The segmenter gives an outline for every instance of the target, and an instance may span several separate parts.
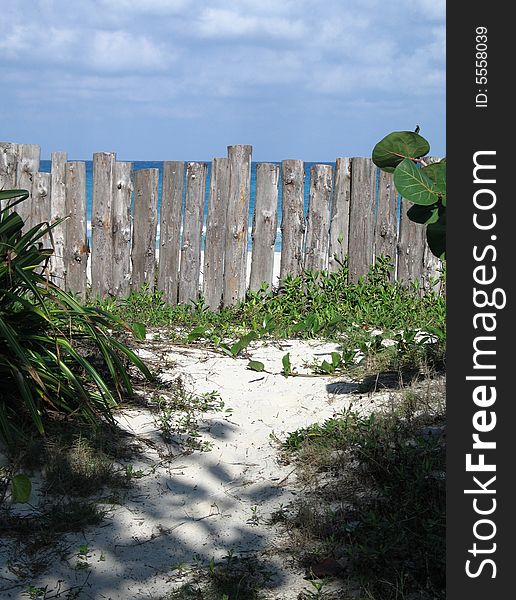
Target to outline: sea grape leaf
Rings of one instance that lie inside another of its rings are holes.
[[[405,158],[396,168],[394,172],[394,183],[398,191],[402,197],[415,204],[422,205],[431,205],[436,203],[439,198],[434,182],[424,174],[423,169],[419,169],[411,160]]]
[[[392,173],[403,160],[419,158],[428,154],[430,146],[427,140],[415,132],[401,131],[390,133],[377,143],[373,150],[372,157],[374,164],[384,171]]]

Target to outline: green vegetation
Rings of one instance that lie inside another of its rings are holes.
[[[275,515],[274,520],[288,529],[294,542],[291,549],[306,566],[330,559],[342,567],[341,579],[359,580],[362,598],[388,600],[416,597],[428,599],[444,598],[445,552],[445,463],[443,383],[436,380],[403,390],[387,410],[366,417],[350,411],[309,427],[292,432],[283,445],[284,458],[295,463],[305,491],[301,499]]]
[[[406,213],[412,221],[426,225],[426,231],[428,244],[434,255],[440,258],[445,258],[446,240],[446,159],[430,164],[423,158],[430,152],[430,146],[427,140],[416,132],[400,131],[391,133],[382,139],[373,149],[372,158],[374,163],[381,169],[389,173],[393,173],[394,183],[402,197],[414,204]]]
[[[151,378],[150,372],[136,354],[120,341],[119,334],[133,331],[120,318],[94,307],[85,307],[72,296],[51,283],[45,275],[52,252],[52,227],[44,223],[35,226],[26,232],[22,231],[23,221],[15,210],[16,205],[28,197],[28,193],[22,190],[0,191],[2,206],[0,213],[0,377],[2,384],[0,392],[0,440],[10,445],[31,430],[43,434],[47,421],[72,415],[96,425],[103,419],[112,422],[112,409],[123,395],[132,395],[132,386],[127,367],[130,362],[147,377]]]
[[[387,258],[380,257],[367,276],[355,283],[348,283],[348,272],[345,263],[338,272],[306,272],[298,277],[286,277],[279,289],[269,290],[264,286],[259,292],[249,292],[242,302],[217,312],[209,311],[201,299],[197,304],[176,306],[165,303],[159,291],[134,293],[124,300],[111,300],[102,305],[104,309],[133,321],[140,321],[149,326],[165,328],[167,337],[177,344],[201,344],[232,356],[244,354],[249,344],[258,339],[291,338],[338,340],[342,348],[341,359],[332,364],[334,371],[351,364],[359,351],[371,355],[375,349],[373,343],[376,330],[381,330],[384,339],[393,339],[400,349],[402,342],[414,346],[421,345],[416,335],[423,332],[436,338],[441,358],[444,354],[445,334],[445,298],[434,290],[423,294],[417,282],[408,287],[390,281],[392,266]],[[288,356],[284,361],[284,371],[286,375],[292,374]],[[249,368],[259,371],[263,365],[252,362]]]

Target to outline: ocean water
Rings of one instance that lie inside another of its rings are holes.
[[[91,242],[92,175],[93,165],[92,161],[84,161],[86,166],[86,186],[87,208],[88,236]],[[251,230],[254,212],[256,189],[256,162],[252,162],[251,167],[250,204],[248,228],[249,226],[249,234],[248,239],[249,249],[251,249]],[[154,161],[133,161],[133,171],[149,168],[155,168],[159,169],[159,181],[158,216],[161,203],[162,179],[163,170],[162,167],[162,162]],[[309,162],[305,162],[304,165],[305,176],[304,181],[304,205],[306,214],[308,209],[310,182],[310,170],[312,165],[316,163]],[[281,232],[280,228],[281,218],[281,177],[279,184],[278,215],[278,225],[275,248],[276,251],[281,250]],[[207,214],[211,172],[211,162],[207,162],[206,197],[203,230],[203,237],[204,239],[205,225]],[[40,167],[41,172],[51,172],[51,160],[41,160]],[[330,164],[335,167],[335,163],[317,163],[318,164]],[[158,226],[158,242],[159,240],[159,224]]]

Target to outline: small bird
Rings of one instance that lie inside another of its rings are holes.
[[[420,129],[420,126],[418,125],[416,125],[415,132],[416,134],[419,133]]]

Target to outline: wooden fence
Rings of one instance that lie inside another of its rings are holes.
[[[0,189],[19,188],[30,190],[30,198],[16,207],[28,227],[42,221],[54,222],[63,217],[68,217],[53,230],[55,253],[50,268],[50,276],[55,283],[84,297],[88,290],[93,295],[122,297],[146,284],[152,290],[156,285],[169,302],[189,303],[201,293],[211,308],[232,304],[244,297],[247,288],[258,290],[263,282],[272,285],[289,275],[298,275],[305,269],[339,269],[339,264],[347,255],[350,281],[354,281],[367,273],[376,256],[388,255],[396,266],[393,277],[402,282],[419,279],[427,290],[439,273],[440,263],[428,250],[423,227],[406,218],[407,205],[402,201],[398,219],[398,197],[390,175],[379,171],[369,158],[337,158],[335,165],[313,164],[308,182],[304,182],[304,163],[300,160],[285,160],[281,164],[261,163],[256,164],[256,187],[251,237],[252,253],[248,258],[248,234],[252,147],[245,145],[229,146],[227,158],[213,158],[209,191],[206,195],[207,162],[164,161],[160,210],[158,215],[158,169],[133,170],[132,163],[117,161],[114,153],[101,152],[93,155],[91,234],[91,252],[88,244],[86,206],[86,174],[84,162],[68,162],[66,152],[52,153],[51,173],[39,173],[40,146],[0,142]],[[279,191],[281,181],[281,254],[278,273],[274,273]],[[304,185],[309,185],[309,208],[305,217]],[[206,202],[208,202],[204,246],[202,237]]]

